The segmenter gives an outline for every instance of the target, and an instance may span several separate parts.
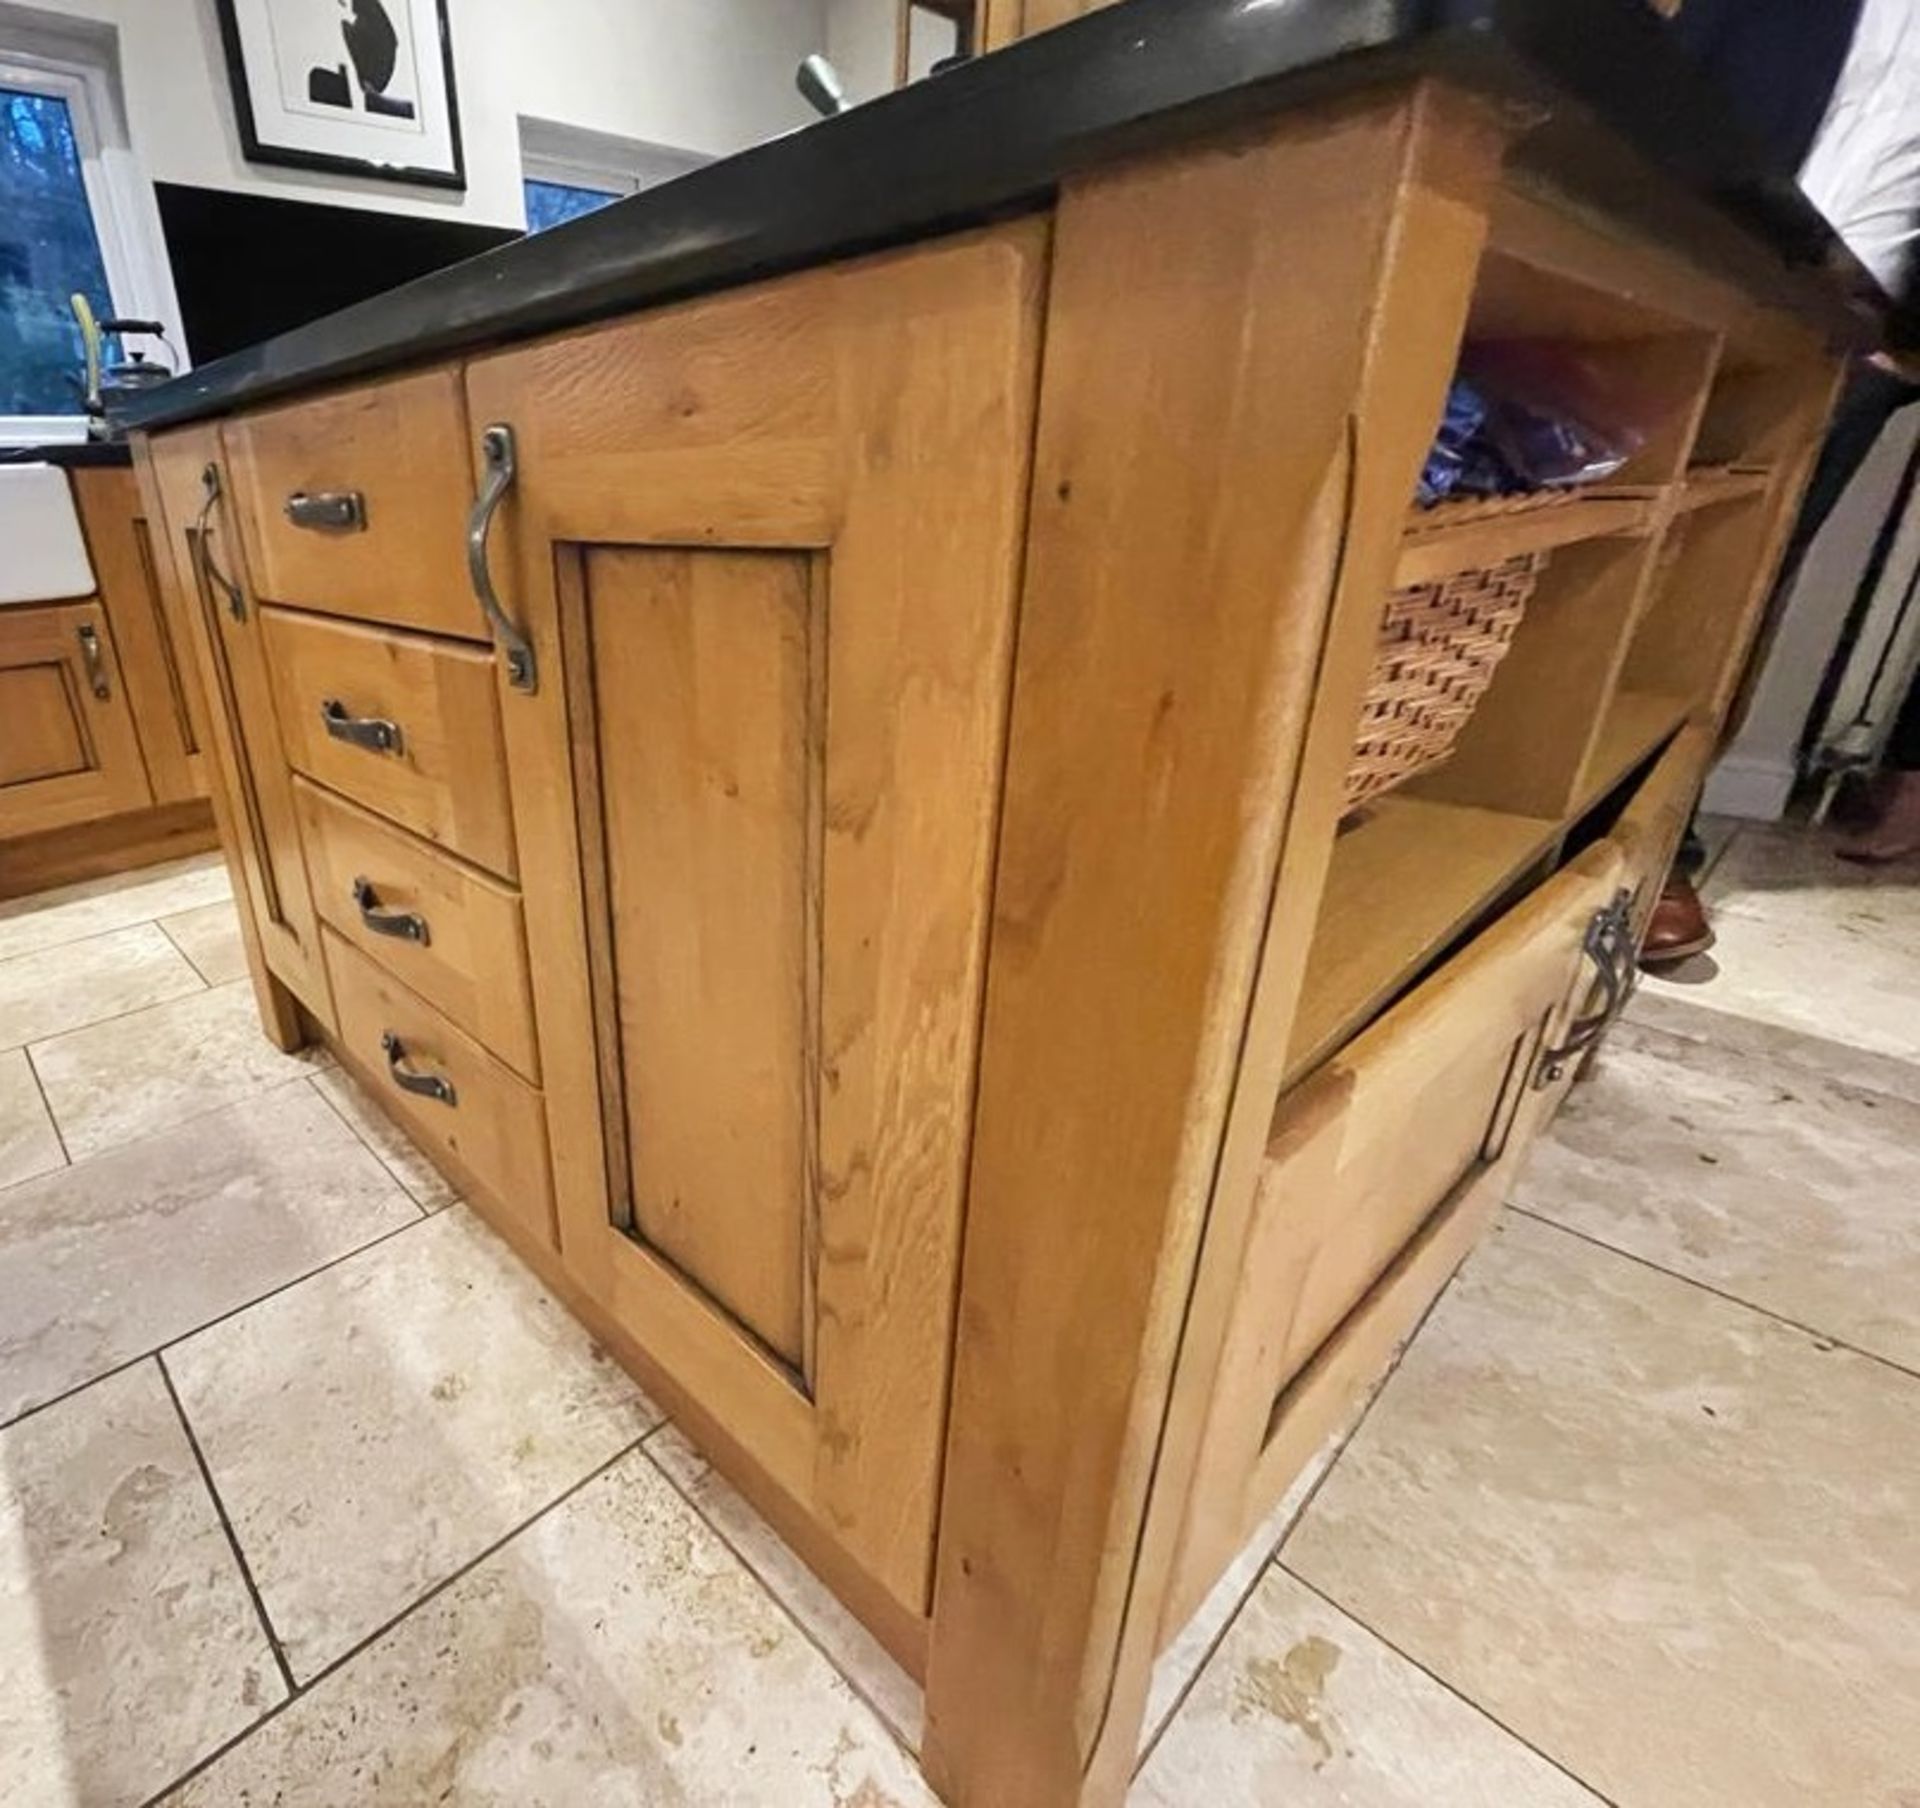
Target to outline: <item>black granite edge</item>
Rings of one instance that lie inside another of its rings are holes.
[[[127,424],[154,428],[319,385],[521,339],[1047,203],[1062,178],[1089,165],[1268,114],[1301,98],[1429,70],[1535,112],[1557,135],[1556,173],[1609,191],[1609,206],[1688,234],[1689,248],[1840,343],[1871,343],[1884,299],[1786,173],[1762,158],[1676,51],[1641,0],[1130,0],[712,165],[568,225],[445,269],[187,374],[126,405]]]
[[[125,441],[111,442],[82,441],[10,446],[0,445],[0,464],[45,463],[67,468],[120,467],[130,466],[132,459],[131,446]]]

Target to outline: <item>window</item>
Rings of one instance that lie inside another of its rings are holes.
[[[524,191],[528,232],[539,232],[597,210],[611,202],[682,175],[708,160],[699,154],[523,116],[520,123]]]
[[[624,191],[576,183],[540,179],[529,176],[523,182],[528,232],[539,232],[594,211],[620,197]]]
[[[0,260],[0,416],[58,416],[79,413],[81,339],[68,297],[83,292],[98,316],[112,315],[111,293],[83,177],[70,108],[61,96],[0,87]]]
[[[85,433],[83,347],[69,297],[83,293],[96,314],[161,321],[176,364],[184,363],[177,312],[151,188],[135,164],[126,139],[112,69],[113,33],[79,24],[28,28],[10,24],[0,56],[0,443],[80,437]]]

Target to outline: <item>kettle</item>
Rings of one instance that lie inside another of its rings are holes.
[[[69,301],[79,326],[85,351],[85,403],[91,438],[111,438],[110,413],[114,399],[136,395],[171,379],[176,374],[169,347],[165,363],[150,361],[147,351],[124,344],[131,336],[150,337],[167,346],[163,322],[121,317],[97,318],[85,295],[75,292]],[[103,338],[108,334],[121,336],[124,357],[102,365]]]

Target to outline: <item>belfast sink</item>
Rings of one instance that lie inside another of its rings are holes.
[[[0,570],[0,605],[90,596],[96,586],[66,473],[50,464],[0,465]]]

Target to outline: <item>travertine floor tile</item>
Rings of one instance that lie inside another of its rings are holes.
[[[240,981],[154,1006],[113,1021],[70,1032],[35,1045],[31,1053],[56,1122],[74,1160],[120,1145],[330,1066],[332,1058],[319,1049],[284,1055],[262,1035],[250,984]]]
[[[158,926],[145,923],[0,963],[0,1049],[16,1047],[206,989],[204,981]]]
[[[231,897],[231,887],[223,859],[217,851],[0,902],[0,960],[71,942]]]
[[[177,1794],[167,1808],[273,1803],[282,1808],[411,1808],[438,1801],[474,1808],[577,1808],[690,1803],[719,1808],[932,1808],[933,1797],[881,1724],[640,1451],[634,1451],[419,1609]]]
[[[0,1052],[0,1188],[37,1176],[65,1164],[65,1156],[25,1051],[18,1049]]]
[[[9,1188],[0,1202],[0,1421],[79,1385],[402,1225],[419,1222],[416,1207],[329,1108],[304,1085],[293,1085],[151,1139]]]
[[[1133,1808],[1601,1808],[1599,1799],[1277,1566],[1270,1566],[1141,1773],[1128,1800]]]
[[[646,1443],[647,1453],[827,1654],[910,1749],[918,1750],[923,1730],[924,1702],[920,1686],[842,1605],[760,1515],[702,1456],[674,1426],[661,1427]]]
[[[0,1796],[18,1808],[109,1808],[142,1802],[284,1699],[285,1687],[157,1367],[150,1362],[128,1369],[0,1433]]]
[[[168,1353],[168,1366],[296,1679],[306,1680],[659,1422],[658,1410],[466,1208],[454,1208],[191,1338]]]
[[[345,1070],[337,1067],[314,1075],[311,1083],[333,1106],[422,1208],[434,1212],[456,1201],[456,1190]]]
[[[1895,1361],[1920,1369],[1920,1106],[1822,1079],[1805,1068],[1760,1060],[1635,1024],[1617,1025],[1594,1080],[1576,1088],[1515,1189],[1516,1202],[1559,1223]]]
[[[1645,979],[1643,992],[1756,1019],[1911,1062],[1920,1062],[1920,1012],[1914,1011],[1915,948],[1920,945],[1920,862],[1879,869],[1837,860],[1822,840],[1805,833],[1745,831],[1738,836],[1716,867],[1705,889],[1718,941],[1710,954]]]
[[[238,911],[231,900],[221,900],[159,919],[159,925],[209,985],[216,986],[247,976],[246,958]]]
[[[1874,1052],[1831,1037],[1803,1032],[1765,1021],[1697,1005],[1681,987],[1643,984],[1633,994],[1624,1013],[1625,1020],[1713,1046],[1730,1055],[1804,1069],[1832,1082],[1860,1087],[1911,1102],[1920,1102],[1920,1063]]]
[[[1283,1561],[1377,1633],[1609,1799],[1638,1808],[1909,1807],[1916,1777],[1911,1705],[1920,1699],[1920,1382],[1538,1222],[1509,1216],[1463,1270],[1284,1548]]]

